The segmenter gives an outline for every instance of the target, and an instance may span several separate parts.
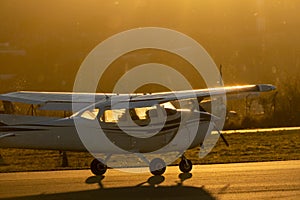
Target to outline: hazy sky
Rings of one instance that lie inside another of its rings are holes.
[[[102,0],[58,0],[54,1],[24,0],[0,0],[0,19],[1,23],[0,42],[0,92],[20,90],[71,91],[76,73],[81,63],[90,51],[101,42],[114,34],[130,29],[140,27],[162,27],[172,29],[183,33],[194,39],[204,47],[212,57],[218,66],[222,63],[225,84],[252,83],[260,83],[264,82],[276,84],[288,77],[300,77],[300,40],[299,36],[300,18],[298,13],[300,9],[300,2],[292,0],[246,0],[242,1],[230,0],[162,0],[122,0],[118,1]],[[114,63],[102,79],[101,87],[103,91],[110,91],[115,81],[123,74],[137,63],[159,62],[171,66],[186,76],[195,88],[202,86],[197,76],[193,76],[192,66],[167,52],[145,50],[135,52],[120,58]],[[167,73],[165,78],[170,78]]]

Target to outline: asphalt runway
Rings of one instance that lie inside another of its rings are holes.
[[[180,172],[177,166],[168,167],[166,173],[162,176],[153,176],[149,173],[128,173],[113,169],[108,170],[104,177],[93,176],[89,170],[80,170],[37,172],[0,173],[0,199],[34,200],[55,199],[79,199],[81,200],[96,199],[201,199],[268,199],[272,198],[279,199],[300,199],[300,160],[298,161],[286,161],[254,163],[221,164],[211,165],[194,165],[191,173],[184,174]]]

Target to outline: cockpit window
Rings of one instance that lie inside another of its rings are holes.
[[[80,116],[80,117],[91,120],[97,119],[96,118],[99,112],[99,109],[94,109],[92,110],[87,110],[83,112]]]
[[[124,109],[116,109],[114,110],[105,110],[102,116],[100,117],[100,121],[103,122],[113,122],[115,123],[119,121],[119,120],[124,114],[126,110]]]
[[[116,123],[119,121],[127,121],[131,119],[131,120],[136,121],[146,121],[150,119],[152,117],[158,117],[158,113],[156,105],[151,107],[132,108],[130,109],[121,109],[105,110],[103,114],[99,117],[100,122],[112,123]],[[167,115],[172,115],[177,113],[176,108],[170,103],[166,103],[161,105],[161,108],[165,109]]]
[[[134,109],[120,109],[108,110],[104,111],[104,114],[100,117],[100,121],[105,122],[111,122],[116,123],[119,121],[124,121],[129,120],[130,117],[133,120],[139,120],[146,119],[146,110],[149,110],[146,108],[136,108]]]

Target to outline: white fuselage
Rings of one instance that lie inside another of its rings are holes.
[[[99,118],[91,119],[82,118],[78,116],[73,118],[53,119],[49,121],[20,124],[5,126],[0,126],[0,147],[24,148],[37,149],[46,149],[72,151],[88,151],[96,153],[149,153],[154,152],[156,153],[174,151],[181,151],[198,146],[204,141],[206,134],[210,134],[212,129],[210,125],[209,116],[208,112],[204,114],[197,111],[179,111],[174,114],[167,116],[162,128],[160,123],[153,123],[148,128],[149,122],[146,120],[133,120],[137,126],[126,126],[126,123],[120,127],[118,123],[101,121]],[[146,135],[158,130],[157,133],[148,137]],[[195,115],[202,116],[197,118]],[[82,133],[81,129],[85,131]]]

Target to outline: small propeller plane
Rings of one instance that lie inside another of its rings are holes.
[[[106,163],[112,153],[132,153],[140,156],[148,164],[151,174],[160,175],[164,173],[166,168],[165,160],[156,157],[150,161],[141,156],[145,153],[158,152],[179,151],[181,159],[179,167],[182,172],[189,172],[192,168],[192,162],[184,156],[184,151],[202,145],[205,136],[213,130],[209,125],[219,118],[206,111],[201,105],[202,101],[225,94],[236,95],[246,93],[266,92],[275,90],[275,86],[267,84],[259,84],[257,85],[248,85],[177,91],[147,94],[84,93],[46,92],[34,92],[24,91],[1,94],[0,98],[3,102],[4,108],[8,109],[12,102],[19,102],[37,107],[42,110],[52,110],[73,111],[73,115],[63,118],[59,118],[40,116],[5,114],[0,114],[0,148],[21,148],[69,151],[86,151],[108,155],[106,159],[95,158],[91,163],[91,171],[96,175],[103,175],[107,169]],[[95,141],[91,138],[89,147],[83,144],[82,138],[78,133],[78,122],[88,138],[101,130],[104,134],[100,139],[104,141],[110,141],[110,144]],[[174,101],[186,101],[196,97],[199,110],[192,106],[186,109],[174,107]],[[182,123],[187,127],[197,125],[197,129],[183,129],[186,135],[179,140],[174,139]],[[221,135],[221,137],[228,146],[226,139]],[[73,107],[77,108],[75,113]],[[126,106],[124,102],[129,102]]]

